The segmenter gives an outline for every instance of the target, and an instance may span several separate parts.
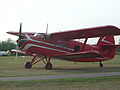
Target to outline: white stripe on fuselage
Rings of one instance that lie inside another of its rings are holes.
[[[35,40],[31,38],[29,38],[31,37],[27,34],[24,35],[26,36],[28,40],[30,40],[34,42],[41,43],[49,45],[56,47],[56,45],[54,44],[41,41]],[[73,51],[75,50],[67,47],[63,48],[69,50]]]
[[[70,52],[61,50],[52,48],[39,45],[32,44],[29,44],[25,45],[25,47],[21,50],[27,50],[31,47],[36,47],[40,48],[47,49],[51,50],[56,51],[67,53],[72,53]]]

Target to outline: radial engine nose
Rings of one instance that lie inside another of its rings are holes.
[[[27,39],[22,39],[18,41],[18,47],[21,47],[24,43],[28,41]]]

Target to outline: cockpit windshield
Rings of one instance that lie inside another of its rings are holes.
[[[44,40],[49,40],[49,34],[41,33],[36,33],[34,36]]]

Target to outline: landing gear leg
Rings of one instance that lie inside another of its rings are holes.
[[[37,56],[33,56],[35,57],[30,61],[32,62],[26,62],[25,67],[27,69],[31,69],[33,67],[31,66],[42,60],[46,65],[46,62],[42,59],[45,59],[45,56],[41,57],[36,55]],[[41,58],[38,60],[36,59]]]
[[[50,56],[47,61],[47,65],[46,63],[45,68],[47,70],[51,70],[52,68],[52,64],[50,62]]]
[[[27,69],[31,69],[32,68],[32,64],[33,65],[40,61],[44,61],[42,62],[45,64],[45,69],[47,70],[51,70],[52,68],[52,64],[50,62],[50,57],[48,57],[48,60],[46,56],[41,57],[36,55],[37,56],[33,56],[35,57],[30,61],[32,62],[26,62],[25,67]],[[38,60],[38,58],[39,58],[39,59]],[[46,60],[44,60],[44,59],[45,59]]]
[[[101,62],[101,60],[99,64],[100,64],[100,67],[103,67],[103,64]]]
[[[32,62],[26,62],[25,67],[27,69],[31,69],[32,67],[32,63],[39,57],[35,56],[34,57],[31,61]]]

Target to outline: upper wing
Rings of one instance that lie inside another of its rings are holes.
[[[101,27],[89,28],[84,29],[80,29],[71,31],[59,32],[50,34],[51,41],[52,40],[66,40],[64,41],[75,39],[86,38],[97,37],[109,35],[120,35],[120,29],[114,26],[105,26]]]
[[[37,32],[23,32],[20,34],[24,34],[33,35]],[[19,35],[19,32],[8,32],[6,33],[11,34],[17,36]]]
[[[103,58],[100,54],[90,51],[87,51],[83,52],[73,53],[61,55],[57,56],[53,56],[60,59],[68,60],[72,60],[83,59],[92,59],[99,58]]]

